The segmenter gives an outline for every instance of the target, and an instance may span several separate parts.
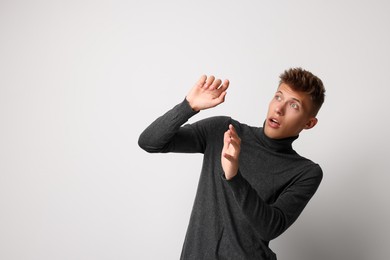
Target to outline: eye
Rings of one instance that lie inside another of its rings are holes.
[[[275,100],[280,101],[282,100],[281,96],[277,95],[275,95]]]
[[[293,109],[298,110],[299,109],[299,105],[296,103],[291,103],[290,105]]]

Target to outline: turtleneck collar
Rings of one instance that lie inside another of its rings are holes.
[[[295,153],[295,152],[292,147],[292,143],[300,136],[286,137],[288,138],[278,139],[273,139],[268,137],[264,132],[264,124],[263,127],[259,128],[259,132],[258,136],[261,143],[267,148],[272,151],[282,153]]]

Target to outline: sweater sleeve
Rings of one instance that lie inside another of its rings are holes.
[[[187,122],[189,118],[199,112],[193,111],[186,99],[184,100],[151,123],[140,135],[138,141],[139,146],[146,151],[152,153],[161,153],[174,152],[191,153],[202,152],[204,151],[205,141],[198,132],[195,126],[188,124],[181,126]]]
[[[264,201],[251,186],[246,179],[242,176],[240,172],[233,178],[229,180],[224,179],[232,191],[236,201],[243,214],[251,225],[263,240],[269,241],[281,235],[298,217],[316,191],[322,179],[322,170],[316,163],[314,167],[310,167],[304,175],[305,176],[288,187],[282,192],[273,204],[267,204]]]

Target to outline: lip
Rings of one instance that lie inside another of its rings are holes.
[[[275,118],[269,118],[267,121],[269,126],[274,129],[276,129],[280,128],[280,122]]]

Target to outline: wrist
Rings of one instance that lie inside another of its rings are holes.
[[[200,110],[199,108],[195,106],[190,98],[189,99],[187,95],[186,98],[186,100],[189,105],[194,112],[199,112]]]
[[[232,175],[227,175],[224,173],[221,175],[224,180],[229,182],[234,181],[237,177],[238,179],[238,171],[236,174]]]
[[[237,174],[237,171],[234,172],[236,173],[227,173],[229,174],[224,173],[224,175],[226,180],[230,180],[234,178]]]

